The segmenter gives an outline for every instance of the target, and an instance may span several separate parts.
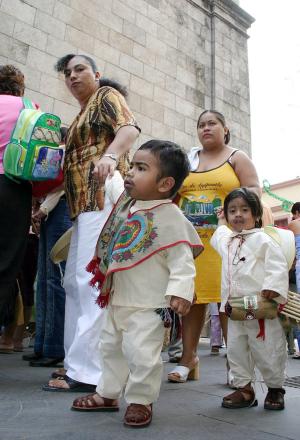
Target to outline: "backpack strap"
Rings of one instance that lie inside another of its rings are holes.
[[[32,101],[30,99],[23,97],[22,96],[23,105],[25,109],[35,109],[35,107],[33,105]]]

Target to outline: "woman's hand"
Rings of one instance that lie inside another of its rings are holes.
[[[40,220],[46,216],[46,214],[40,209],[37,210],[37,211],[33,213],[32,218],[34,220]]]
[[[115,170],[117,166],[117,161],[109,157],[103,157],[98,161],[94,161],[95,169],[94,167],[93,174],[94,178],[98,180],[100,186],[104,184],[107,177],[108,176],[113,176]]]
[[[190,301],[186,300],[186,299],[175,296],[172,296],[170,300],[170,306],[173,311],[182,316],[185,316],[190,310],[191,305]]]

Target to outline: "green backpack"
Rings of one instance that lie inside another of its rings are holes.
[[[29,99],[23,97],[23,103],[24,107],[21,111],[11,136],[10,140],[5,149],[3,159],[3,163],[5,175],[14,180],[15,178],[24,180],[39,181],[57,178],[60,168],[64,150],[58,146],[61,140],[60,129],[61,119],[55,115],[37,110]]]

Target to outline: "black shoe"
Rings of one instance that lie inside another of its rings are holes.
[[[181,359],[181,356],[172,356],[171,358],[170,356],[168,362],[173,363],[179,363]]]
[[[30,366],[35,367],[50,367],[57,366],[57,364],[60,364],[63,360],[63,358],[50,358],[44,357],[36,360],[32,360],[29,364]]]
[[[43,353],[36,353],[34,352],[30,354],[26,354],[22,356],[22,359],[26,361],[31,361],[41,359],[43,357],[42,354]]]

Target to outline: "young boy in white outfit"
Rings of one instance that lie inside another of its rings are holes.
[[[232,310],[226,301],[239,297],[252,296],[256,295],[282,304],[286,302],[288,291],[288,265],[284,254],[280,246],[268,235],[261,229],[262,223],[262,206],[256,194],[245,188],[240,188],[231,192],[224,200],[224,214],[219,212],[219,225],[211,240],[212,245],[222,257],[222,297],[221,310],[226,310],[230,316]],[[275,410],[284,409],[284,397],[285,391],[282,387],[284,382],[284,374],[287,356],[286,341],[283,329],[276,314],[276,306],[274,303],[275,319],[255,319],[255,314],[250,310],[243,320],[235,320],[229,319],[227,355],[231,370],[234,378],[233,383],[237,390],[223,398],[222,406],[226,408],[240,408],[256,406],[257,402],[251,383],[254,379],[254,365],[259,369],[268,388],[268,392],[264,404],[264,409]],[[231,229],[225,225],[225,218]]]
[[[195,269],[193,259],[202,252],[203,247],[194,228],[171,200],[188,174],[189,166],[187,156],[179,146],[171,142],[156,140],[151,140],[140,147],[133,157],[131,168],[125,181],[126,192],[120,198],[100,235],[97,246],[97,255],[88,269],[94,274],[93,282],[99,285],[101,292],[98,298],[98,304],[102,307],[108,306],[100,337],[100,345],[102,368],[103,373],[97,387],[97,393],[76,399],[73,403],[72,409],[82,411],[118,411],[118,399],[125,387],[124,395],[128,405],[124,419],[124,424],[132,427],[145,427],[152,421],[152,403],[158,398],[162,372],[161,350],[164,338],[164,322],[168,321],[168,306],[181,315],[187,314],[193,301]]]

